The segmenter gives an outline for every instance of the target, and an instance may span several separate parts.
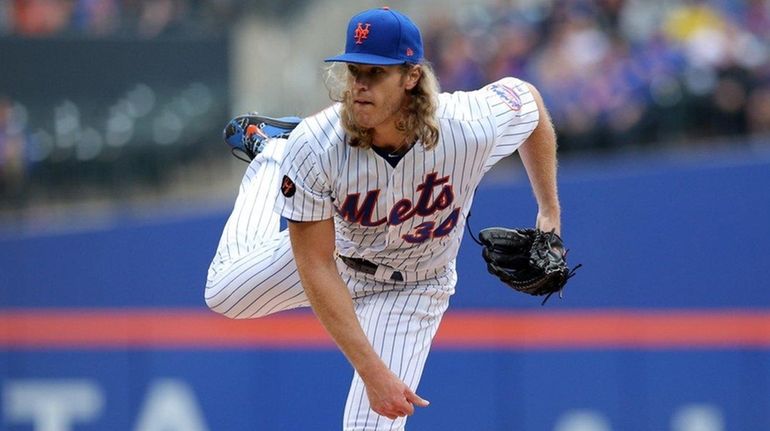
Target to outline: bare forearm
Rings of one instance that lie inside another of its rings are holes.
[[[363,375],[374,369],[386,367],[372,347],[357,318],[349,292],[338,272],[333,256],[333,235],[331,250],[319,250],[318,243],[312,239],[314,234],[307,232],[296,232],[304,227],[290,225],[291,241],[301,281],[316,316],[357,371]]]
[[[362,329],[355,313],[351,297],[339,275],[333,260],[321,266],[315,266],[310,270],[300,270],[302,282],[314,313],[359,374],[366,374],[371,368],[385,365],[373,349]]]
[[[521,156],[531,182],[532,188],[540,210],[558,214],[560,210],[555,177],[556,177],[556,170],[555,166],[551,165],[553,158],[547,154],[543,154],[539,148],[533,148],[533,146],[528,146],[527,150],[522,151]]]
[[[538,104],[540,112],[539,124],[519,150],[522,161],[527,172],[538,207],[538,224],[546,224],[538,227],[548,230],[555,229],[559,233],[561,213],[558,195],[557,176],[556,135],[549,115],[537,90],[530,85],[531,90]]]

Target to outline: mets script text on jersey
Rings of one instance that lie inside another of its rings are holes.
[[[368,191],[361,205],[359,207],[360,193],[348,194],[338,210],[339,215],[347,221],[365,226],[378,226],[386,223],[390,226],[396,226],[410,219],[416,215],[426,217],[447,208],[453,203],[455,198],[453,188],[449,182],[450,176],[439,177],[435,171],[426,175],[423,182],[417,186],[416,190],[419,194],[416,203],[407,198],[402,199],[395,203],[390,210],[387,218],[372,220],[372,216],[381,191],[377,189]],[[402,236],[405,241],[412,243],[420,243],[426,240],[446,235],[456,226],[459,215],[459,208],[454,208],[450,215],[436,227],[435,222],[428,221],[416,226],[413,232]],[[436,188],[441,188],[437,196],[433,199],[433,193]]]

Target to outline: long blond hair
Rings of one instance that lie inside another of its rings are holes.
[[[418,140],[427,151],[438,145],[439,132],[436,114],[438,103],[439,85],[434,72],[429,64],[423,63],[416,65],[407,63],[400,66],[402,74],[406,74],[412,67],[417,66],[421,71],[421,76],[415,87],[408,91],[408,103],[402,112],[402,117],[397,124],[398,130],[407,134],[407,139],[411,141]],[[333,63],[326,71],[326,83],[330,98],[334,101],[341,103],[341,123],[348,136],[348,144],[355,147],[368,148],[372,143],[372,129],[362,128],[356,124],[351,111],[352,101],[351,85],[353,81],[345,63]]]

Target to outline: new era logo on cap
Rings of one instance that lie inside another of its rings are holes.
[[[359,13],[349,21],[344,54],[328,58],[324,61],[331,62],[342,62],[377,65],[394,65],[406,63],[420,63],[423,59],[423,48],[421,34],[416,25],[406,16],[397,11],[385,7],[377,9],[372,9]]]

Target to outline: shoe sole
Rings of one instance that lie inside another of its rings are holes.
[[[245,115],[237,118],[245,118],[254,119],[258,124],[263,123],[274,127],[286,129],[292,129],[296,128],[299,122],[284,121],[282,120],[270,117]],[[287,133],[291,131],[292,130],[287,130]]]

